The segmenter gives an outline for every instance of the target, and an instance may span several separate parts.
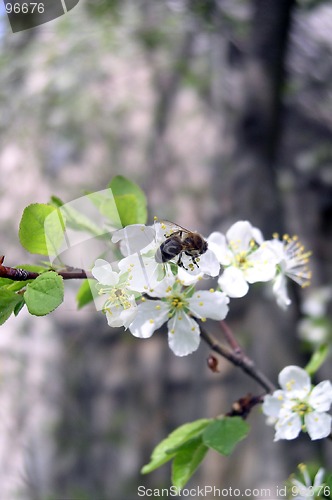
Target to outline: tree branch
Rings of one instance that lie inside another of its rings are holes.
[[[44,273],[31,272],[24,269],[4,266],[2,264],[4,260],[4,256],[0,256],[0,277],[10,279],[14,281],[25,281],[35,279]],[[59,275],[65,280],[74,279],[82,279],[93,278],[92,274],[82,269],[78,269],[69,267],[63,270],[48,269],[55,272]]]
[[[260,370],[256,368],[253,361],[248,357],[243,355],[242,351],[239,353],[235,351],[230,350],[221,344],[211,335],[206,331],[201,322],[199,322],[200,326],[201,334],[202,339],[209,345],[212,350],[228,360],[234,365],[237,366],[249,376],[257,382],[268,393],[272,392],[276,389],[274,385]]]

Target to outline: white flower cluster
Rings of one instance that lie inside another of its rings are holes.
[[[197,248],[192,251],[188,248],[190,238],[181,246],[187,234],[186,230],[167,233],[165,224],[157,222],[153,226],[131,225],[115,232],[112,238],[113,243],[118,243],[123,257],[120,261],[112,265],[101,258],[96,261],[91,273],[98,282],[99,293],[107,295],[103,309],[110,327],[125,326],[135,337],[148,338],[167,321],[169,346],[176,355],[185,356],[195,351],[198,347],[200,340],[199,320],[204,322],[208,318],[222,321],[227,315],[230,298],[242,297],[247,294],[251,283],[272,281],[278,303],[284,308],[290,304],[286,286],[287,277],[304,286],[311,277],[307,266],[309,254],[305,253],[296,238],[284,237],[282,241],[276,236],[271,240],[265,241],[260,230],[254,227],[247,221],[238,221],[224,234],[215,231],[205,240],[194,232],[193,243],[198,239]],[[205,275],[217,279],[216,288],[202,291],[194,289]],[[166,240],[166,257],[162,258],[160,248]],[[177,238],[172,241],[172,234],[176,234]]]

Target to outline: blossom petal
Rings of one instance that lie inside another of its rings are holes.
[[[152,297],[165,297],[168,295],[172,293],[172,288],[175,282],[175,276],[171,273],[170,272],[162,281],[158,282],[158,283],[153,289],[149,290],[149,295]]]
[[[286,257],[285,254],[284,246],[283,242],[277,239],[272,239],[274,240],[269,240],[264,242],[264,247],[269,250],[274,254],[276,261],[276,263],[280,263],[280,262],[285,260]]]
[[[244,278],[242,271],[235,267],[231,266],[226,268],[223,273],[218,280],[218,283],[222,290],[230,297],[238,298],[246,295],[249,289],[249,285]]]
[[[199,272],[214,277],[218,276],[220,269],[220,264],[214,252],[210,249],[208,249],[205,253],[200,256],[199,261]]]
[[[309,393],[311,388],[311,384],[310,377],[306,371],[300,367],[291,365],[284,368],[280,373],[278,378],[279,384],[286,393],[287,397],[292,398],[304,399]]]
[[[269,394],[264,397],[264,401],[262,407],[263,413],[267,416],[274,417],[278,417],[281,409],[284,402],[283,391],[279,390],[278,390],[273,393],[273,395],[269,395]]]
[[[178,267],[177,274],[178,279],[180,280],[181,284],[185,286],[189,286],[193,284],[195,284],[200,280],[201,280],[203,276],[202,272],[197,273],[199,274],[194,274],[191,272],[186,271],[183,267]]]
[[[168,340],[170,349],[178,356],[185,356],[197,350],[200,342],[200,331],[198,325],[194,320],[184,313],[178,312],[168,321]]]
[[[330,434],[331,430],[331,426],[332,416],[326,413],[311,412],[311,413],[306,414],[304,418],[305,422],[306,428],[311,439],[314,440],[321,439],[326,437]]]
[[[112,236],[112,242],[114,243],[121,242],[121,250],[123,255],[127,256],[138,252],[148,246],[154,241],[155,237],[155,230],[153,226],[146,226],[143,224],[132,224],[134,225],[129,225],[122,229],[115,231]]]
[[[288,411],[277,421],[276,427],[276,432],[275,436],[274,441],[277,441],[281,439],[291,440],[296,438],[299,434],[301,430],[301,420],[299,416],[295,413]]]
[[[132,299],[132,304],[130,308],[125,309],[119,306],[111,307],[106,310],[106,315],[107,321],[109,326],[114,328],[123,326],[127,329],[128,327],[133,321],[137,313],[137,306],[134,299]]]
[[[238,221],[230,227],[226,234],[226,237],[233,251],[236,251],[237,254],[243,251],[248,251],[250,247],[250,242],[254,237],[253,228],[251,224],[247,221]]]
[[[332,403],[332,385],[330,381],[322,381],[318,385],[314,387],[308,399],[309,404],[317,411],[322,412],[328,411]]]
[[[281,272],[275,279],[273,287],[273,293],[275,294],[277,301],[278,305],[283,309],[286,309],[291,303],[291,301],[288,295],[287,290],[287,281],[285,276]]]
[[[320,486],[323,482],[323,479],[325,474],[325,470],[324,468],[320,468],[317,472],[315,477],[314,480],[313,487],[316,488]]]
[[[102,259],[97,259],[93,268],[92,268],[91,272],[95,279],[97,279],[101,284],[106,285],[114,286],[118,283],[119,279],[118,273],[112,270],[112,267],[110,263]]]
[[[194,293],[192,297],[188,300],[189,304],[189,308],[195,317],[200,318],[210,318],[216,320],[221,320],[225,318],[227,314],[229,309],[227,304],[229,303],[229,298],[225,293],[217,291],[213,292],[208,291],[198,291]]]
[[[155,330],[161,327],[168,319],[169,307],[166,303],[162,301],[157,300],[155,301],[147,301],[142,303],[138,305],[136,317],[129,327],[132,334],[136,337],[143,338],[147,338],[151,337]]]
[[[155,287],[159,283],[158,279],[160,279],[160,266],[153,257],[147,257],[140,253],[135,253],[137,254],[130,255],[118,262],[119,269],[123,272],[129,272],[129,289],[140,292],[146,292]]]
[[[244,274],[246,279],[249,283],[262,282],[270,281],[276,274],[276,263],[271,252],[267,251],[263,245],[247,257],[247,261],[248,267],[244,270]]]
[[[207,239],[208,244],[208,248],[216,255],[217,259],[221,264],[226,266],[230,265],[232,261],[233,253],[229,249],[227,243],[226,237],[222,233],[218,232],[213,232]]]

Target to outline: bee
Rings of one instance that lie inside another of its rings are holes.
[[[205,253],[208,249],[208,245],[205,239],[198,232],[194,232],[178,225],[167,221],[161,221],[161,225],[166,228],[171,227],[171,232],[165,234],[166,239],[159,247],[155,255],[155,259],[157,263],[165,263],[178,256],[177,265],[187,270],[182,261],[183,255],[184,254],[191,257],[192,263],[198,267],[199,256]]]

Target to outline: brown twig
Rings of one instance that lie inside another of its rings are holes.
[[[234,351],[229,349],[221,344],[211,335],[207,332],[201,322],[200,323],[201,338],[209,345],[212,350],[228,360],[234,365],[239,367],[243,371],[258,383],[265,391],[269,393],[275,391],[275,386],[260,370],[256,368],[253,361],[248,357],[243,355],[242,350],[240,354]]]
[[[4,266],[2,264],[4,260],[4,256],[0,256],[0,277],[10,279],[14,281],[24,281],[36,279],[38,277],[43,273],[32,272],[24,269]],[[68,268],[63,270],[48,269],[55,272],[59,275],[65,280],[74,279],[85,279],[94,277],[89,273],[82,269]]]
[[[244,355],[241,347],[235,337],[232,330],[231,329],[227,323],[223,320],[221,320],[220,323],[221,326],[225,337],[230,346],[236,354],[240,355]]]

